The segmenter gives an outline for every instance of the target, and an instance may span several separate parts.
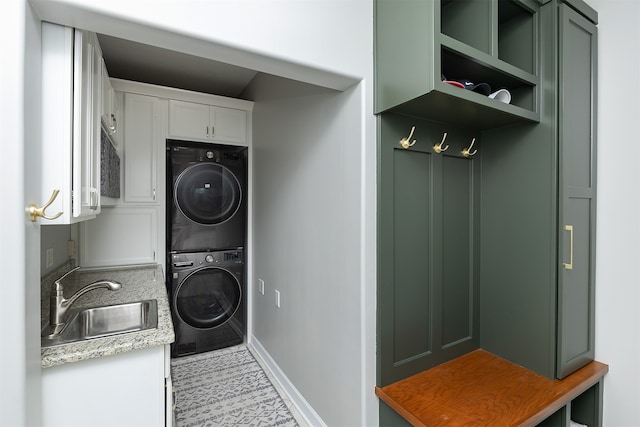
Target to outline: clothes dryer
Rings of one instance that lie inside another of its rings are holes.
[[[176,341],[171,345],[172,358],[219,349],[243,343],[246,330],[246,288],[244,278],[244,254],[242,248],[237,250],[191,253],[171,253],[170,276],[170,301]]]
[[[238,248],[245,245],[247,209],[247,147],[167,140],[167,247],[169,252],[186,252],[207,251]]]

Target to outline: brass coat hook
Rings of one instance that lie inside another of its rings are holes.
[[[64,212],[59,212],[53,216],[47,216],[45,211],[54,201],[59,193],[59,189],[54,189],[52,195],[45,205],[40,208],[34,204],[30,205],[26,210],[29,215],[31,221],[35,222],[39,216],[47,220],[53,220],[61,216]]]
[[[469,147],[462,150],[462,152],[461,152],[464,157],[470,157],[476,154],[477,153],[477,149],[472,152],[471,151],[472,147],[473,148],[475,142],[475,138],[473,138]]]
[[[402,148],[407,149],[412,146],[416,143],[416,139],[411,142],[409,142],[411,139],[413,135],[415,128],[415,126],[413,126],[408,137],[400,139],[400,144]]]
[[[446,131],[443,135],[442,141],[440,143],[433,146],[433,150],[437,153],[440,153],[446,151],[449,147],[448,143],[444,148],[443,145],[446,139],[447,135]]]

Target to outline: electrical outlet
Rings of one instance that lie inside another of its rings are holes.
[[[280,292],[277,290],[275,290],[275,303],[276,307],[280,308]]]
[[[48,248],[46,251],[46,267],[48,268],[53,266],[54,260],[53,248]]]
[[[76,256],[75,241],[73,240],[69,240],[67,243],[67,253],[68,257],[72,258]]]
[[[262,296],[265,292],[265,284],[263,280],[262,279],[258,279],[258,290]]]

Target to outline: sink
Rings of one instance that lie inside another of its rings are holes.
[[[41,340],[42,347],[46,347],[92,339],[133,332],[156,328],[158,320],[157,311],[157,301],[153,299],[129,303],[83,309],[72,313],[61,332],[56,335],[48,335],[44,333]]]

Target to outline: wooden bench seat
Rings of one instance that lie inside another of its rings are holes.
[[[541,422],[601,380],[608,371],[607,365],[594,361],[561,380],[552,380],[482,350],[476,350],[463,356],[384,387],[376,387],[375,394],[414,426],[493,426],[497,427],[518,426],[532,426]]]

